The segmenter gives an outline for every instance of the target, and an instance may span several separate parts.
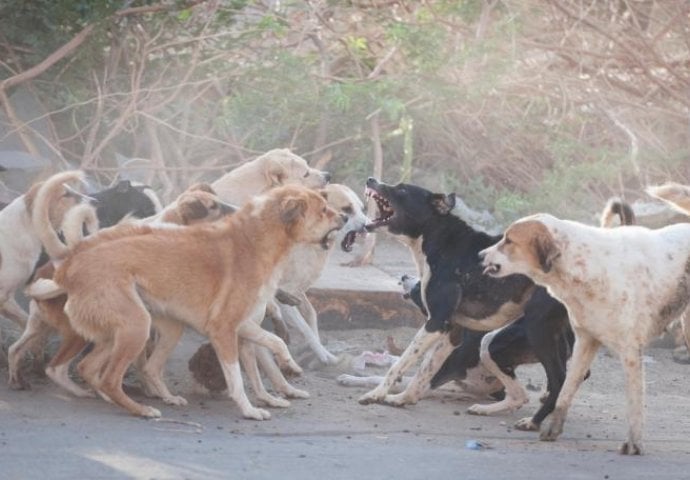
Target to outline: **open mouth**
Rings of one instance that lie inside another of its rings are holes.
[[[341,243],[341,249],[346,252],[351,252],[354,244],[358,236],[365,236],[367,233],[366,227],[359,230],[349,230],[345,235]]]
[[[500,271],[501,267],[499,264],[495,264],[491,263],[486,265],[483,271],[485,275],[493,276],[497,275]]]
[[[323,236],[320,242],[321,247],[325,250],[329,250],[333,244],[339,228],[332,228],[327,234]]]
[[[376,203],[379,211],[378,213],[378,217],[373,220],[365,226],[367,231],[372,231],[375,229],[388,224],[393,216],[395,212],[387,199],[380,195],[374,190],[370,188],[366,188],[365,192],[365,196],[372,198]]]

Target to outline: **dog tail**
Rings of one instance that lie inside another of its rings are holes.
[[[82,203],[69,210],[65,216],[62,226],[62,230],[64,235],[67,248],[71,249],[83,240],[84,236],[84,228],[89,236],[99,230],[99,223],[95,208],[89,204]]]
[[[628,225],[634,225],[636,222],[634,211],[630,205],[619,198],[613,197],[608,200],[600,218],[600,226],[603,228],[612,228],[615,215],[619,217],[621,226]]]
[[[36,300],[48,300],[57,297],[66,293],[66,290],[54,281],[55,280],[44,278],[40,278],[27,287],[25,291],[26,295]]]
[[[650,186],[646,188],[646,192],[651,196],[667,203],[676,210],[686,215],[690,215],[690,186],[687,186],[672,182],[668,182],[664,184],[656,186]]]
[[[80,171],[66,171],[52,176],[41,185],[36,194],[31,215],[34,229],[51,259],[59,259],[65,257],[71,249],[61,241],[53,227],[50,216],[50,212],[51,206],[58,202],[66,193],[65,183],[84,180],[84,173]]]

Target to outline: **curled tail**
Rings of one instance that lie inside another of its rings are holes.
[[[634,225],[636,222],[634,211],[630,205],[619,198],[613,197],[608,200],[600,218],[600,226],[603,228],[609,228],[613,227],[613,222],[616,215],[619,217],[621,226],[628,225]]]
[[[84,180],[84,173],[80,171],[68,171],[54,175],[44,182],[39,188],[36,194],[31,214],[34,229],[51,259],[61,259],[69,253],[70,248],[61,241],[52,224],[50,215],[51,207],[59,202],[66,192],[65,183]]]
[[[676,210],[686,215],[690,215],[690,186],[687,186],[672,182],[669,182],[662,185],[654,186],[650,186],[646,188],[646,192],[651,196],[667,203]]]
[[[84,227],[89,235],[99,230],[99,221],[96,213],[96,209],[90,204],[83,203],[76,206],[69,210],[66,215],[62,225],[62,229],[64,236],[67,248],[71,250],[84,239]]]

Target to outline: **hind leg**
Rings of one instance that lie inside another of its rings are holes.
[[[22,328],[25,328],[28,320],[28,316],[26,312],[20,307],[13,296],[10,296],[0,303],[0,315],[1,315],[11,320],[15,323]]]
[[[43,336],[48,327],[44,322],[41,314],[36,302],[32,300],[30,304],[30,312],[26,326],[20,338],[9,347],[8,356],[9,384],[12,389],[30,389],[30,384],[22,377],[19,367],[24,354],[28,349],[33,347]]]
[[[187,400],[180,396],[173,395],[168,388],[163,378],[163,370],[168,358],[178,343],[184,331],[184,325],[180,322],[163,317],[157,316],[154,320],[154,326],[158,333],[158,337],[155,343],[150,356],[146,359],[140,367],[141,380],[144,385],[145,390],[149,395],[161,398],[166,404],[173,405],[187,405]]]
[[[507,411],[515,411],[530,400],[521,384],[513,377],[503,371],[507,367],[513,369],[516,365],[514,359],[524,357],[524,353],[530,350],[524,330],[520,324],[515,323],[493,331],[483,337],[480,348],[480,356],[481,364],[505,386],[505,398],[498,402],[486,405],[476,404],[468,408],[468,413],[476,415],[491,415]],[[496,362],[500,357],[503,368]]]
[[[62,341],[58,351],[50,362],[46,368],[46,375],[58,385],[69,392],[78,397],[93,397],[94,393],[79,386],[69,377],[69,366],[71,361],[83,350],[87,343],[82,337],[71,330],[62,332]]]
[[[142,308],[136,316],[131,314],[124,318],[120,327],[114,331],[112,348],[100,378],[98,390],[115,403],[135,415],[145,417],[161,417],[161,412],[155,408],[141,404],[135,401],[123,391],[122,384],[127,369],[143,351],[149,336],[151,319],[147,311]]]

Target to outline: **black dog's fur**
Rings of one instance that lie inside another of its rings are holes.
[[[367,188],[388,202],[394,213],[391,218],[375,220],[369,227],[370,231],[385,224],[391,233],[415,239],[422,238],[422,251],[431,274],[425,287],[426,307],[428,318],[424,328],[429,332],[448,331],[457,323],[461,324],[464,318],[479,321],[498,313],[500,308],[510,301],[518,305],[527,299],[534,285],[526,276],[516,275],[498,279],[483,274],[478,252],[498,242],[502,237],[475,230],[458,217],[450,213],[455,204],[455,195],[436,194],[418,186],[407,184],[387,185],[371,178],[367,182]]]
[[[462,220],[451,213],[455,202],[454,195],[436,194],[417,186],[402,184],[392,187],[370,179],[366,186],[390,204],[379,203],[382,219],[374,222],[374,227],[387,224],[389,232],[413,238],[422,237],[422,248],[431,276],[426,286],[426,306],[422,301],[422,285],[420,281],[410,292],[409,296],[425,314],[427,306],[431,314],[425,327],[429,332],[459,327],[451,321],[457,313],[476,319],[481,319],[495,312],[508,301],[519,304],[533,292],[533,283],[519,275],[507,277],[505,283],[493,283],[482,272],[478,252],[500,240],[501,236],[493,236],[474,230]],[[549,296],[545,289],[534,287],[534,292],[524,305],[524,309],[520,318],[497,334],[489,346],[489,352],[502,372],[514,378],[514,370],[520,364],[540,361],[547,372],[549,396],[532,419],[537,426],[553,409],[565,377],[565,366],[570,354],[574,338],[570,329],[566,309],[561,303]],[[430,387],[435,388],[451,380],[463,380],[468,370],[480,363],[479,345],[486,332],[466,330],[452,333],[452,343],[457,346],[431,380]]]

